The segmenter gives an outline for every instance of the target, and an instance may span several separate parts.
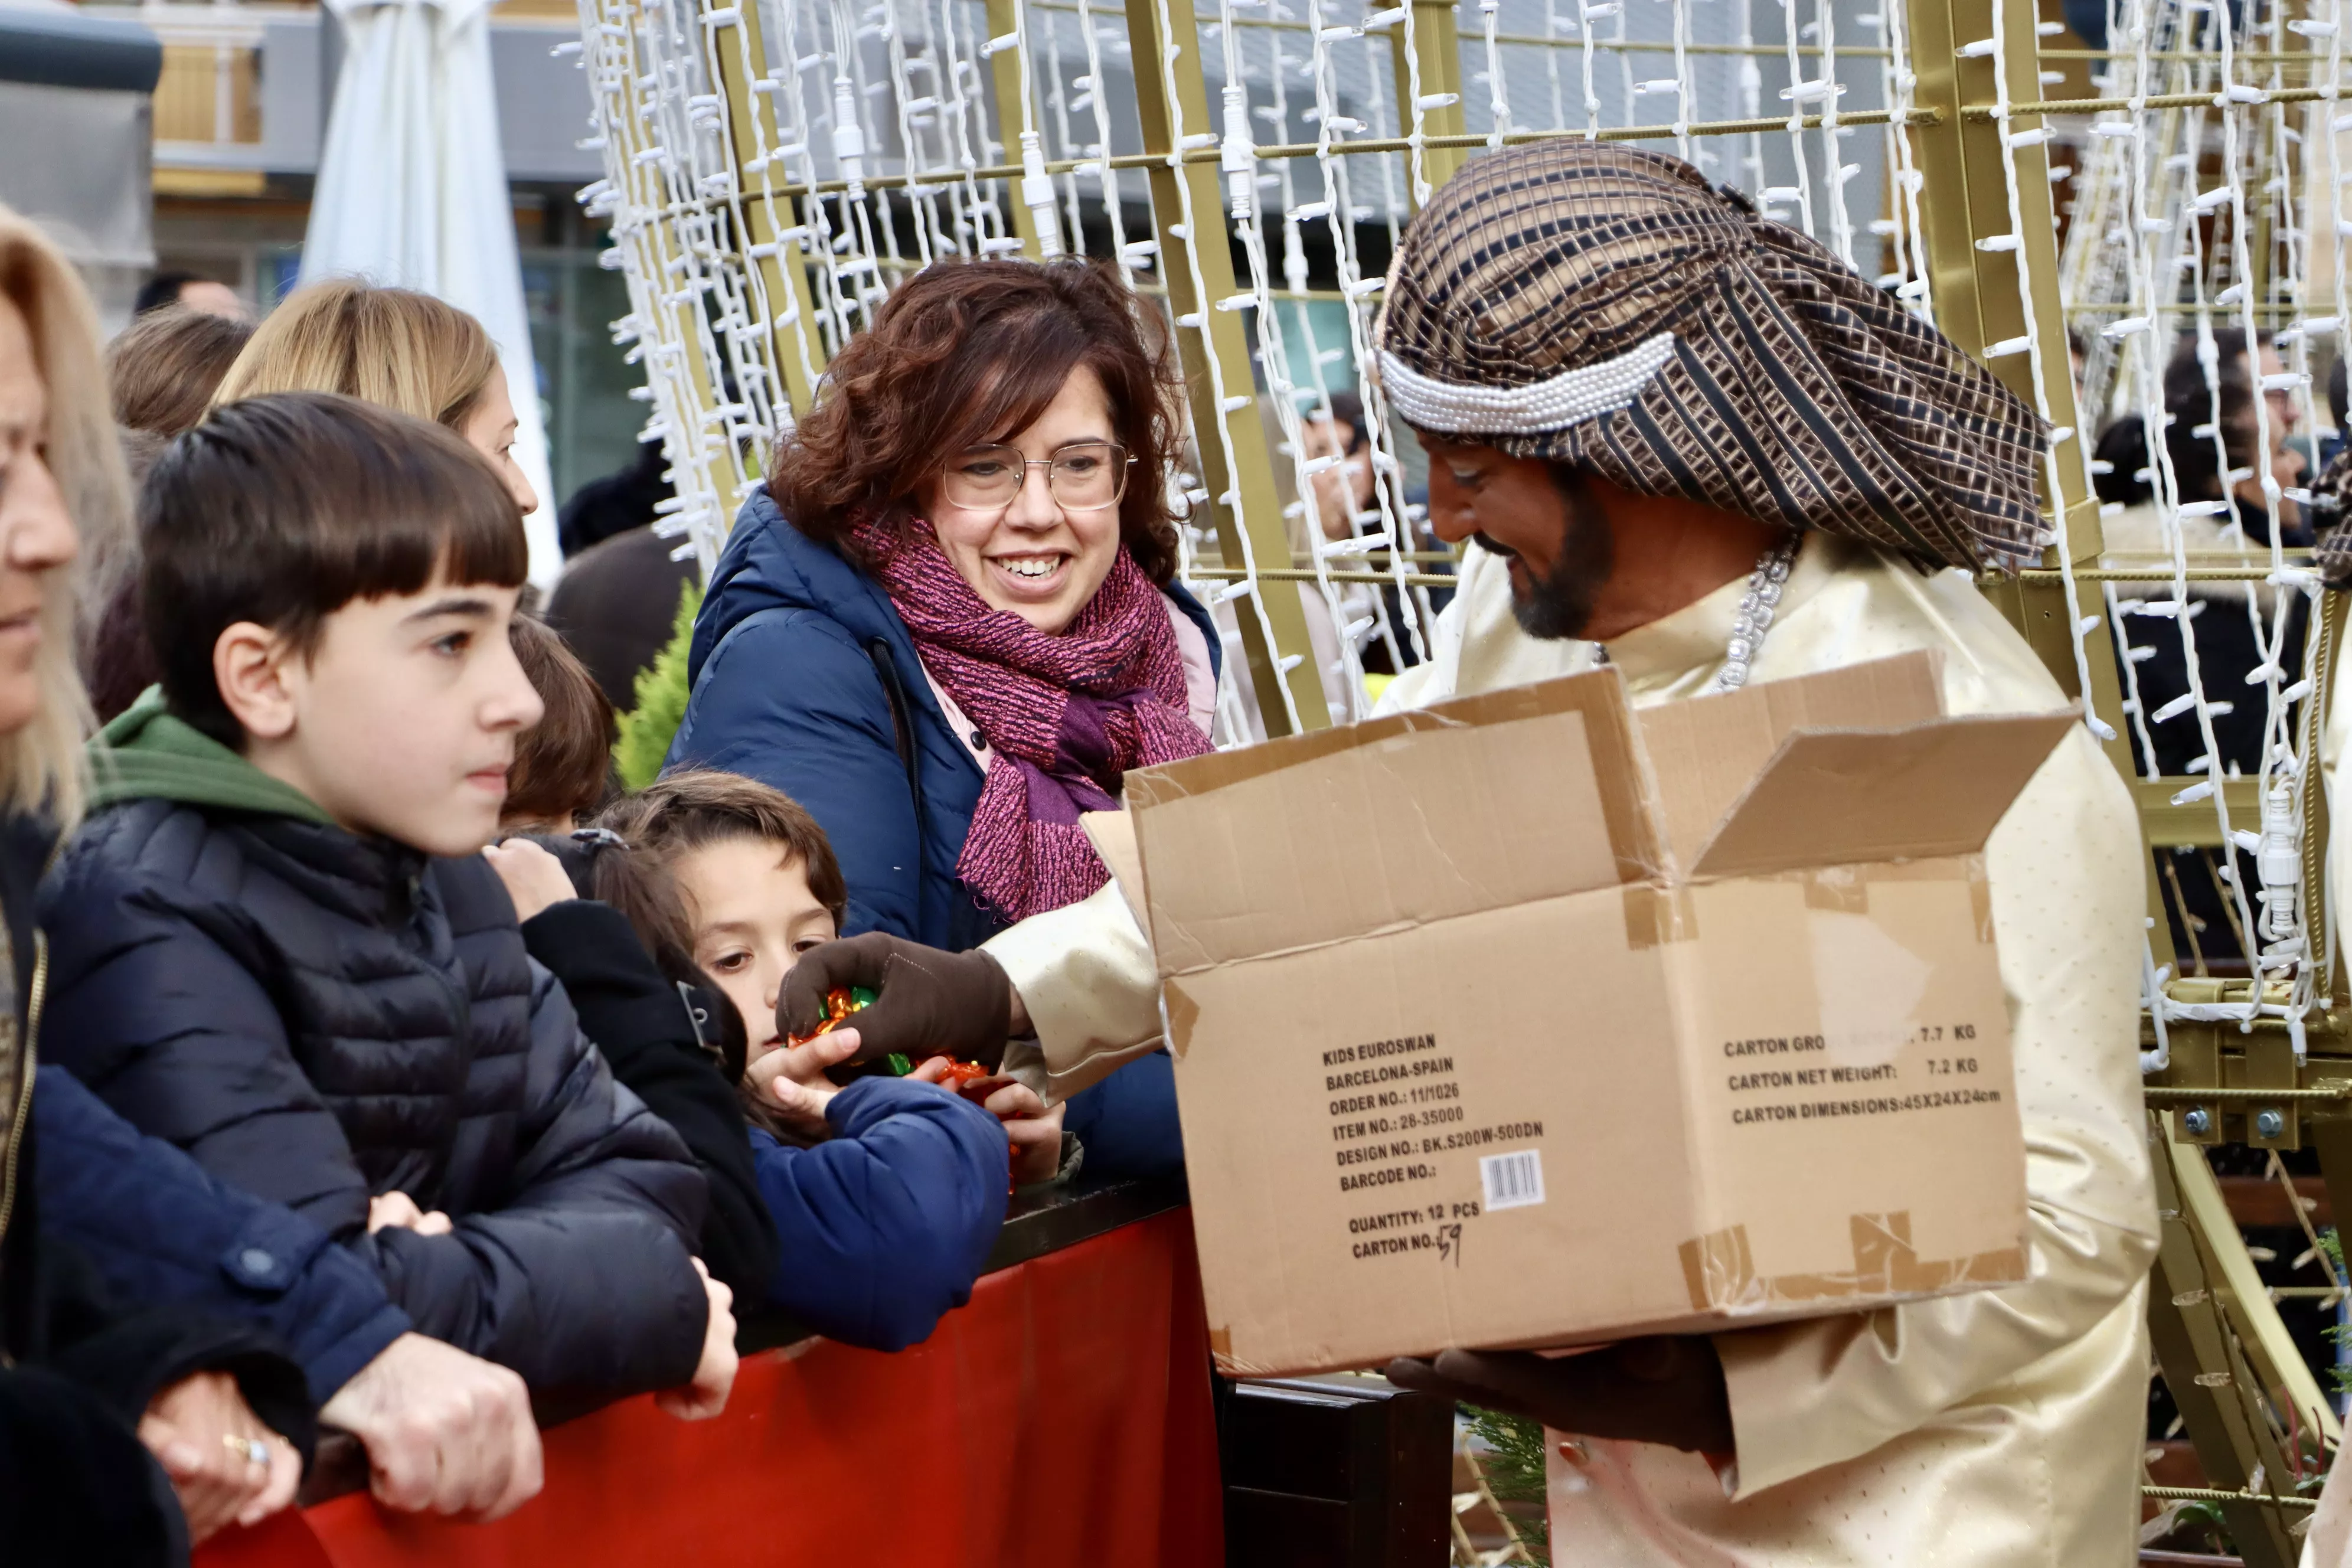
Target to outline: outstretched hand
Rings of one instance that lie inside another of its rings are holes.
[[[1065,1107],[1058,1103],[1049,1110],[1035,1091],[1009,1076],[995,1076],[956,1085],[948,1084],[950,1058],[931,1058],[917,1064],[908,1078],[946,1086],[997,1118],[1009,1138],[1012,1182],[1017,1187],[1053,1180],[1061,1169]]]
[[[1731,1454],[1735,1441],[1721,1363],[1710,1337],[1695,1335],[1643,1337],[1575,1355],[1549,1358],[1528,1352],[1443,1352],[1432,1361],[1403,1357],[1390,1363],[1386,1376],[1400,1386],[1538,1420],[1553,1430],[1586,1436],[1653,1444],[1706,1454]]]
[[[744,1079],[761,1101],[775,1110],[793,1130],[812,1138],[823,1138],[830,1134],[825,1107],[839,1087],[827,1077],[829,1069],[856,1056],[863,1039],[855,1026],[843,1026],[796,1046],[782,1045],[750,1062]]]
[[[999,1065],[1014,1020],[1013,995],[1009,979],[993,959],[981,950],[951,953],[876,931],[821,944],[802,955],[782,981],[777,1009],[777,1031],[787,1039],[808,1035],[826,1017],[825,999],[833,990],[861,986],[875,992],[877,999],[853,1016],[861,1043],[852,1063],[865,1063],[897,1053],[914,1059],[942,1054],[994,1068]]]
[[[519,923],[529,921],[554,904],[574,899],[579,895],[561,860],[541,845],[527,838],[517,837],[487,847],[481,853],[510,893]]]

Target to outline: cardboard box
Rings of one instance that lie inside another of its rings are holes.
[[[1538,1347],[1765,1322],[2014,1282],[2026,1277],[2024,1158],[1981,851],[1988,835],[2075,716],[1943,717],[1935,658],[1920,654],[1634,712],[1610,669],[1131,773],[1126,786],[1168,1019],[1214,1353],[1227,1373],[1262,1375],[1366,1365],[1449,1347]]]

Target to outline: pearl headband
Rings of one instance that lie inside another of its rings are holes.
[[[1436,380],[1414,371],[1385,348],[1381,352],[1381,385],[1387,401],[1410,426],[1447,436],[1533,436],[1551,433],[1630,405],[1675,352],[1675,333],[1664,331],[1615,358],[1568,370],[1541,383],[1506,389]]]

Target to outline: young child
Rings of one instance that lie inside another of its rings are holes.
[[[698,1252],[713,1276],[730,1287],[739,1316],[762,1308],[779,1259],[778,1244],[759,1181],[740,1094],[743,1030],[716,984],[694,966],[687,919],[665,875],[607,831],[589,827],[568,834],[510,837],[483,852],[508,886],[530,956],[554,974],[615,1079],[676,1131],[707,1179],[709,1200]]]
[[[691,931],[665,876],[607,833],[573,828],[607,794],[614,720],[603,693],[552,627],[520,614],[509,627],[511,646],[545,712],[517,742],[500,832],[539,836],[509,838],[484,851],[512,897],[529,954],[555,976],[614,1076],[679,1136],[706,1178],[709,1197],[698,1250],[712,1275],[731,1289],[739,1314],[760,1307],[777,1262],[777,1241],[758,1184],[737,1089],[742,1058],[740,1026],[732,1033],[733,1071],[721,1070],[728,1009],[711,980],[693,968]]]
[[[520,738],[501,815],[502,830],[569,834],[593,813],[613,786],[610,756],[616,736],[615,712],[593,679],[554,629],[532,615],[518,614],[509,626],[509,637],[520,664],[545,710],[542,719]]]
[[[488,462],[446,429],[333,395],[293,393],[225,406],[164,454],[142,496],[143,611],[163,685],[108,727],[97,746],[94,816],[57,866],[41,904],[50,948],[47,1050],[136,1127],[177,1145],[226,1181],[306,1215],[371,1265],[419,1331],[517,1370],[532,1387],[611,1394],[658,1388],[677,1415],[715,1413],[735,1368],[728,1294],[691,1256],[705,1205],[705,1181],[673,1131],[615,1085],[558,985],[528,960],[508,896],[478,852],[496,830],[517,735],[541,714],[507,637],[527,557],[515,505]]]
[[[794,1047],[776,1035],[776,991],[800,952],[833,936],[845,896],[841,872],[824,836],[806,811],[774,789],[732,774],[692,771],[670,776],[608,809],[601,822],[671,874],[692,923],[695,962],[726,993],[747,1029],[745,1088],[761,1184],[783,1252],[771,1298],[834,1336],[893,1349],[925,1338],[941,1312],[965,1300],[1005,1213],[1008,1139],[1013,1180],[1024,1184],[1053,1178],[1063,1161],[1060,1122],[1029,1089],[1005,1079],[971,1086],[978,1105],[939,1086],[946,1061],[923,1064],[907,1079],[870,1075],[836,1089],[825,1073],[855,1049],[854,1035],[843,1029]],[[795,1147],[795,1134],[821,1141]]]

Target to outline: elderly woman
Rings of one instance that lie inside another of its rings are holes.
[[[522,514],[537,510],[538,498],[511,454],[519,424],[494,344],[478,320],[426,294],[337,279],[301,289],[278,307],[260,328],[184,311],[160,312],[122,334],[110,358],[116,409],[126,428],[171,437],[194,426],[207,407],[268,394],[300,391],[334,392],[386,406],[447,426],[491,460]],[[104,600],[86,657],[86,675],[101,721],[110,721],[161,676],[141,623],[135,571],[123,568]],[[158,442],[139,439],[135,449],[142,472],[162,449]]]
[[[942,263],[909,279],[831,363],[826,395],[776,452],[768,486],[747,503],[713,575],[690,648],[691,699],[668,762],[754,776],[802,802],[826,830],[848,882],[845,935],[877,930],[951,950],[971,948],[1013,921],[1086,898],[1109,877],[1078,823],[1082,813],[1118,808],[1123,772],[1208,752],[1219,652],[1209,616],[1173,579],[1177,540],[1165,482],[1178,445],[1168,347],[1116,278],[1082,261]],[[1178,1157],[1166,1057],[1148,1058],[1070,1110],[1094,1171],[1155,1168]]]

